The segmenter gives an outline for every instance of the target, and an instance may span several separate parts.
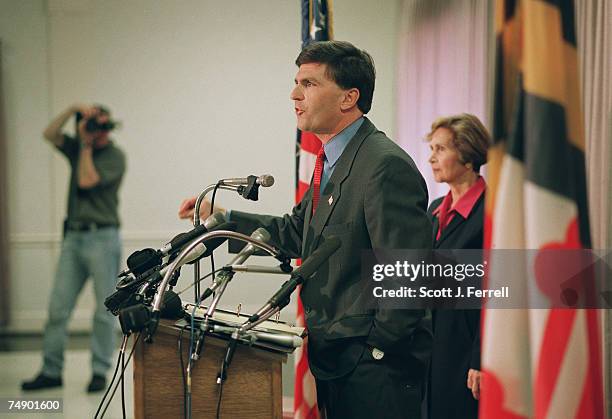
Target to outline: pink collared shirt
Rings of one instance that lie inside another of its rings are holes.
[[[436,237],[436,241],[440,239],[442,231],[450,224],[456,213],[460,214],[466,220],[480,197],[484,192],[486,188],[486,183],[480,175],[476,182],[458,201],[451,209],[452,195],[450,191],[448,193],[444,198],[442,202],[431,214],[438,217],[438,229]]]

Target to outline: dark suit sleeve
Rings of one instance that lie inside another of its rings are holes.
[[[440,205],[444,198],[445,197],[441,197],[439,198],[438,198],[431,203],[427,211],[427,214],[430,219],[432,219],[434,218],[433,213],[434,210]]]
[[[366,200],[364,204],[367,227],[373,249],[431,249],[431,224],[426,214],[427,202],[427,193],[425,184],[417,170],[404,159],[393,157],[384,160],[376,169],[367,186]],[[368,344],[387,352],[401,347],[399,343],[411,338],[416,329],[422,330],[424,319],[429,322],[429,312],[425,310],[392,310],[379,308],[376,312],[374,326],[368,338]]]
[[[232,210],[230,218],[231,221],[237,223],[239,231],[245,234],[250,234],[257,228],[262,227],[266,229],[271,235],[272,244],[286,252],[292,258],[297,258],[301,257],[302,243],[302,237],[305,215],[311,195],[311,188],[300,201],[292,210],[291,214],[286,214],[282,217],[266,215],[255,214]]]
[[[474,337],[473,341],[471,354],[469,367],[476,370],[480,370],[481,348],[480,318],[481,310],[466,310],[468,317],[468,322],[473,325],[474,329]]]

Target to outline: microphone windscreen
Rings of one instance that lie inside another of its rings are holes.
[[[164,294],[160,312],[161,318],[172,319],[178,319],[184,317],[184,311],[182,306],[182,302],[180,298],[174,291],[168,290]]]
[[[325,242],[320,246],[311,254],[305,259],[301,266],[293,271],[292,277],[300,276],[304,279],[306,279],[313,275],[326,260],[341,247],[341,240],[335,236],[331,236],[326,238]]]
[[[261,175],[259,178],[259,184],[264,187],[269,187],[273,185],[274,185],[275,180],[273,176],[268,174],[264,174],[266,175]]]
[[[174,252],[181,248],[183,246],[199,236],[207,232],[207,228],[203,225],[200,225],[188,232],[181,233],[176,236],[170,241],[171,247]]]
[[[206,249],[202,257],[208,257],[229,238],[225,237],[216,237],[209,240],[205,243]],[[226,222],[213,229],[213,231],[224,230],[235,232],[237,228],[237,224],[233,222]]]
[[[214,213],[204,220],[203,225],[209,230],[214,228],[224,223],[226,223],[226,217],[222,214],[218,212],[217,212],[215,213]]]
[[[127,260],[127,265],[133,274],[137,276],[156,266],[160,265],[162,261],[160,256],[157,251],[151,248],[147,248],[140,250],[136,251],[129,256]]]
[[[105,299],[104,304],[111,313],[116,314],[118,313],[118,311],[131,296],[133,292],[126,290],[120,290],[116,291]]]

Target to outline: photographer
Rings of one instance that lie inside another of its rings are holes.
[[[44,331],[42,371],[32,380],[22,383],[22,390],[37,390],[61,386],[67,325],[79,294],[88,278],[92,277],[96,301],[91,342],[92,378],[86,391],[91,392],[103,390],[106,385],[106,374],[111,365],[111,357],[115,347],[114,318],[105,308],[103,299],[114,291],[120,261],[121,247],[118,211],[118,192],[125,169],[125,155],[109,137],[109,133],[115,126],[107,109],[101,106],[73,105],[52,120],[43,133],[44,138],[52,144],[67,158],[71,168],[67,208],[61,252],[49,301],[48,319]],[[77,118],[77,138],[62,133],[62,128],[74,114]]]

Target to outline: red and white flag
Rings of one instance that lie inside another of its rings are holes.
[[[310,371],[308,361],[307,344],[295,350],[294,419],[315,419],[319,417],[317,403],[315,380]],[[333,38],[331,4],[326,0],[301,0],[302,29],[302,48],[314,41],[325,41]],[[296,151],[296,203],[300,201],[309,187],[314,169],[317,154],[321,146],[321,142],[314,134],[307,132],[297,131]],[[299,296],[297,302],[297,314],[296,325],[306,327],[303,307]]]
[[[531,256],[525,251],[524,265],[513,267],[512,292],[524,295],[524,302],[535,293],[547,296],[547,290],[539,279],[538,258],[548,249],[578,249],[590,247],[584,155],[584,133],[581,113],[573,2],[557,0],[498,0],[496,12],[497,48],[494,130],[495,144],[489,155],[489,189],[487,196],[485,227],[485,247],[492,249],[532,249]],[[483,343],[480,417],[497,419],[532,418],[604,418],[600,340],[597,309],[556,308],[552,303],[549,308],[485,309],[483,313]],[[503,276],[507,280],[509,272],[502,272],[502,266],[493,259],[489,265],[488,286],[493,289]]]

